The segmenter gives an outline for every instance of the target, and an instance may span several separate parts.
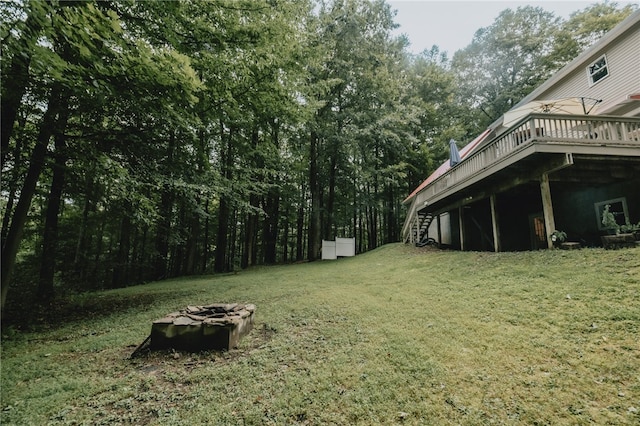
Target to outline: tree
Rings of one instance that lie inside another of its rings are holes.
[[[49,9],[49,3],[36,1],[29,1],[21,8],[9,3],[4,3],[0,10],[2,18],[2,25],[1,30],[3,46],[2,76],[1,115],[0,119],[2,163],[4,168],[5,158],[9,150],[9,143],[22,98],[26,90],[29,78],[29,69],[34,52],[36,41],[48,19]],[[26,19],[21,19],[22,13],[26,14]]]
[[[460,102],[459,96],[460,92],[455,72],[451,68],[451,61],[435,47],[409,59],[408,71],[407,97],[403,103],[409,111],[404,114],[411,118],[408,140],[411,144],[407,156],[409,189],[415,188],[449,156],[449,141],[452,137],[460,142],[470,140],[482,130],[477,112]]]
[[[62,154],[68,123],[75,123],[76,136],[74,143],[78,153],[95,153],[96,149],[86,149],[96,141],[81,135],[91,134],[110,135],[110,124],[123,124],[123,116],[118,114],[116,119],[95,112],[109,111],[108,105],[118,105],[122,113],[122,98],[113,94],[131,92],[115,90],[118,82],[132,83],[133,89],[149,94],[151,87],[155,94],[162,93],[164,88],[170,88],[176,96],[168,98],[189,101],[190,97],[183,95],[193,87],[193,75],[182,58],[166,49],[153,50],[141,43],[130,43],[128,38],[122,36],[122,29],[117,14],[111,9],[102,10],[91,2],[64,2],[59,4],[51,3],[46,15],[46,24],[41,25],[31,56],[29,74],[32,89],[28,97],[22,96],[35,105],[45,105],[46,109],[42,115],[40,129],[29,158],[28,170],[22,182],[11,182],[19,187],[20,197],[15,209],[5,209],[3,222],[8,226],[2,252],[2,300],[4,304],[28,214],[36,188],[41,183],[41,173],[46,164],[51,137],[56,135],[58,143],[53,147],[56,157]],[[54,182],[50,187],[44,246],[48,249],[56,246],[56,219],[62,194],[60,167],[56,167],[57,172],[53,172]],[[48,250],[42,260],[41,290],[44,294],[52,292],[52,261]],[[89,130],[74,116],[81,113],[94,115],[97,119],[96,126]],[[137,100],[144,99],[139,91],[132,97]],[[114,146],[102,145],[103,150],[113,151]],[[7,43],[14,48],[21,47],[21,43]],[[83,98],[83,108],[78,108],[79,98]],[[31,111],[24,102],[21,106],[26,112]],[[39,116],[27,116],[26,121],[37,119]],[[76,158],[77,163],[81,163],[82,158]]]
[[[310,214],[308,233],[308,258],[313,261],[319,253],[321,238],[332,239],[343,234],[355,235],[359,217],[367,229],[368,240],[362,249],[373,248],[378,244],[383,214],[382,194],[388,187],[377,181],[388,161],[393,162],[395,152],[403,153],[405,149],[391,149],[392,142],[396,140],[391,124],[385,136],[375,133],[382,129],[373,123],[399,121],[397,112],[402,94],[402,72],[404,40],[391,38],[390,33],[395,26],[391,9],[383,1],[369,2],[352,0],[323,3],[320,9],[311,45],[314,60],[309,63],[310,82],[306,96],[311,102],[318,105],[313,121],[308,124]]]
[[[638,6],[634,4],[626,4],[621,8],[617,2],[596,3],[582,10],[575,12],[553,32],[554,40],[554,47],[547,60],[550,70],[557,70],[576,57],[633,12]]]
[[[454,54],[452,68],[456,72],[461,89],[461,101],[473,108],[481,110],[487,116],[483,124],[490,124],[550,76],[551,70],[541,65],[540,59],[549,55],[553,48],[553,38],[549,36],[559,24],[560,19],[538,7],[527,6],[519,7],[514,11],[510,9],[503,10],[491,26],[477,30],[470,45]]]
[[[564,59],[554,59],[551,31],[558,31],[558,19],[532,7],[504,11],[493,26],[478,31],[471,45],[450,60],[435,47],[413,57],[405,52],[406,39],[392,37],[393,11],[384,1],[349,0],[305,1],[196,0],[187,2],[136,2],[108,1],[2,3],[3,29],[2,81],[22,69],[15,87],[3,86],[3,141],[2,244],[3,302],[12,270],[17,270],[15,286],[49,297],[57,286],[82,290],[121,286],[186,274],[224,272],[259,264],[318,258],[322,239],[355,235],[358,253],[398,239],[402,219],[401,200],[447,157],[448,139],[470,140],[493,118],[517,101]],[[39,290],[29,288],[30,281],[39,284]],[[22,279],[27,273],[40,279]]]
[[[454,54],[452,68],[457,76],[460,87],[460,102],[467,105],[470,111],[481,111],[485,118],[480,121],[480,129],[497,119],[525,96],[601,37],[638,7],[629,4],[621,8],[615,3],[604,2],[575,13],[566,22],[539,7],[526,6],[502,11],[492,25],[477,31],[471,44]]]

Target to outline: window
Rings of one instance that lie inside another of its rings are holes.
[[[587,67],[587,72],[589,80],[590,87],[603,79],[609,75],[607,62],[605,54],[598,59]]]
[[[606,205],[610,205],[610,212],[612,212],[615,218],[616,222],[620,225],[624,225],[629,219],[627,204],[625,197],[598,202],[594,204],[597,222],[598,222],[598,230],[607,230],[602,223],[602,214],[604,210]]]

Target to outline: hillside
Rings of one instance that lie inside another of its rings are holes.
[[[640,419],[640,343],[640,249],[609,251],[598,249],[503,253],[429,251],[393,244],[353,258],[286,266],[258,267],[235,274],[171,280],[111,291],[71,297],[62,302],[67,316],[56,310],[54,325],[45,312],[28,328],[4,327],[2,343],[2,408],[0,422],[4,425],[47,424],[385,424],[579,424],[637,424]],[[190,304],[210,302],[247,302],[256,304],[256,326],[236,350],[220,353],[155,352],[133,360],[127,358],[149,333],[152,320]]]

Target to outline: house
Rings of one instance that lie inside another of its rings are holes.
[[[461,250],[512,251],[552,247],[551,235],[555,229],[566,232],[569,239],[588,245],[599,245],[603,228],[600,217],[605,205],[610,205],[619,224],[640,222],[640,11],[636,11],[591,47],[531,93],[461,151],[461,161],[451,167],[448,160],[403,201],[409,210],[401,234],[406,243],[424,244],[427,240]]]

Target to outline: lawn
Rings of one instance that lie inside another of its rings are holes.
[[[55,324],[45,315],[28,328],[3,327],[1,425],[134,424],[196,425],[277,424],[407,424],[640,424],[640,248],[609,251],[600,249],[499,253],[437,251],[393,244],[353,258],[294,265],[255,268],[236,274],[175,280],[69,298]],[[211,302],[246,302],[256,304],[256,326],[235,350],[194,354],[164,351],[129,360],[129,356],[148,334],[153,320],[187,305]]]

